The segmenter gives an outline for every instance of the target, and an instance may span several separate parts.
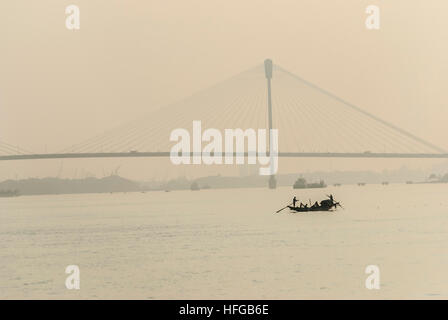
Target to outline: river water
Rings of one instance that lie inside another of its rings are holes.
[[[293,190],[289,188],[269,189],[245,189],[70,195],[28,196],[0,199],[0,298],[13,299],[35,298],[88,299],[106,298],[170,299],[331,299],[448,298],[448,184],[397,185],[379,185],[330,187],[326,189]],[[291,214],[285,209],[279,214],[272,214],[288,203],[294,195],[303,201],[323,199],[326,193],[333,193],[345,208],[334,213]],[[80,290],[67,290],[65,269],[69,264],[80,267]],[[380,290],[367,290],[365,283],[367,276],[365,270],[368,265],[377,265],[380,271]]]

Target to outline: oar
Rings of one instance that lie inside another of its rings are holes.
[[[285,209],[290,205],[292,204],[290,202],[288,205],[277,211],[275,212],[278,213]]]
[[[338,202],[336,203],[335,204],[335,205],[340,207],[344,210],[346,209]]]

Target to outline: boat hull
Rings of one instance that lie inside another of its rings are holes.
[[[320,212],[331,211],[332,207],[322,206],[305,208],[301,207],[303,208],[298,207],[288,206],[288,207],[291,211],[300,212]]]

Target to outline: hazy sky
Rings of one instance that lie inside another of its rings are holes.
[[[287,69],[388,121],[448,150],[446,123],[448,116],[446,104],[446,88],[448,81],[448,36],[447,1],[396,0],[390,1],[368,0],[220,0],[145,1],[81,0],[3,0],[0,5],[0,139],[37,152],[56,151],[138,117],[160,106],[181,98],[261,62],[267,57]],[[33,163],[0,163],[0,177],[11,177],[11,173],[37,175],[56,174],[62,162],[41,161]],[[369,32],[364,25],[366,7],[371,4],[381,7],[381,30]],[[81,12],[81,30],[70,31],[65,28],[65,7],[70,4],[79,5]],[[71,176],[79,165],[74,162],[66,175]],[[111,167],[124,161],[107,161]],[[92,166],[97,170],[102,164]]]

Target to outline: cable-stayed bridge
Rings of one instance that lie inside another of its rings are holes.
[[[0,143],[0,160],[83,158],[140,157],[168,157],[173,143],[169,139],[171,131],[180,127],[191,131],[193,121],[200,120],[204,129],[213,128],[220,130],[238,128],[268,129],[272,120],[272,127],[279,130],[279,157],[330,157],[353,158],[448,158],[448,152],[402,129],[363,110],[276,65],[273,66],[272,82],[267,76],[265,65],[260,65],[243,72],[181,101],[164,107],[144,117],[67,148],[56,153],[34,154],[5,143]],[[269,111],[270,98],[272,101],[272,117]]]

